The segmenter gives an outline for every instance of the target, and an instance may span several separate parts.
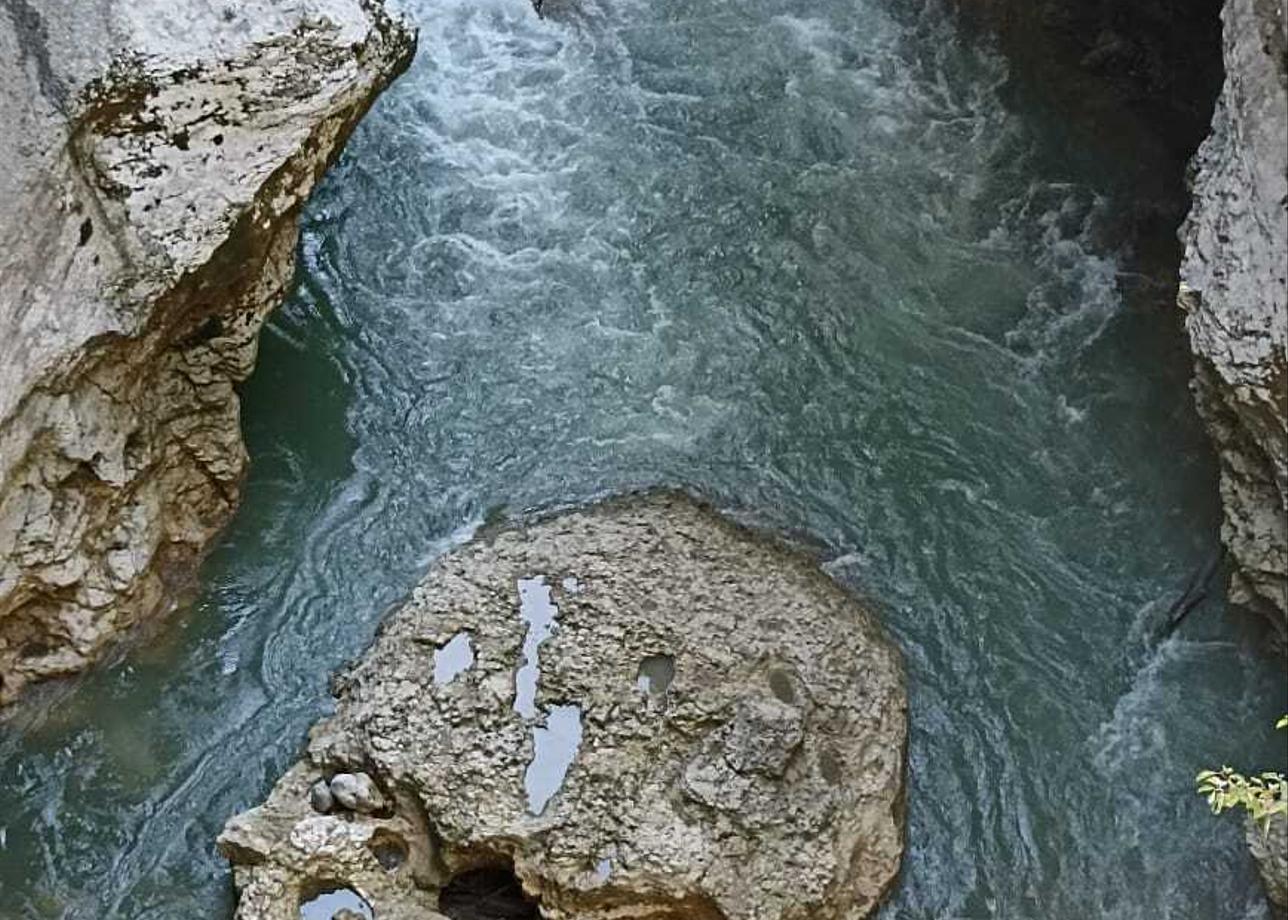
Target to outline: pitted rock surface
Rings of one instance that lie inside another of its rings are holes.
[[[626,498],[495,533],[442,558],[386,626],[365,658],[337,681],[337,713],[313,728],[307,757],[288,772],[263,806],[231,819],[220,840],[235,869],[240,920],[294,919],[302,893],[322,880],[358,891],[382,920],[433,916],[439,890],[460,872],[484,866],[510,866],[550,920],[630,917],[675,920],[853,920],[873,911],[897,873],[901,855],[906,700],[900,658],[866,609],[809,560],[676,494]],[[524,786],[535,734],[555,707],[579,706],[583,737],[562,784],[541,813],[533,814]],[[553,633],[540,648],[535,718],[525,719],[514,707],[526,625],[519,615],[519,579],[543,578],[558,609]],[[309,787],[318,780],[357,770],[372,776],[391,804],[384,813],[318,815],[309,802]],[[464,631],[473,639],[475,663],[448,684],[434,682],[434,651]],[[410,857],[394,872],[379,867],[366,841],[380,832],[403,834]],[[636,680],[642,660],[667,655],[675,670],[665,693],[650,693]]]
[[[125,629],[163,609],[186,582],[204,548],[235,509],[246,460],[234,387],[252,369],[259,327],[291,282],[299,207],[379,91],[411,60],[415,33],[375,0],[242,0],[225,3],[160,0],[20,0],[0,5],[0,383],[0,705],[32,681],[82,669]]]

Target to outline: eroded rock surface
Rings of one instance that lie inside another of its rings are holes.
[[[359,894],[381,920],[438,917],[442,889],[472,870],[511,868],[550,920],[641,918],[667,920],[857,920],[875,907],[897,874],[901,853],[906,700],[899,656],[863,607],[809,561],[677,495],[654,495],[619,500],[496,533],[440,560],[359,664],[337,681],[337,712],[313,728],[307,757],[285,774],[265,804],[229,821],[219,843],[233,863],[241,920],[293,920],[313,892],[339,886]],[[369,813],[338,808],[321,815],[311,802],[310,788],[339,774],[364,774],[378,786],[386,807]],[[474,657],[463,671],[436,668],[436,654],[467,633]],[[520,698],[520,672],[535,657],[537,672],[531,707]]]
[[[33,680],[79,670],[95,658],[116,634],[163,607],[236,505],[246,459],[233,386],[251,371],[259,327],[292,278],[297,209],[376,95],[411,58],[415,33],[375,0],[244,0],[222,3],[145,0],[6,0],[0,4],[0,351],[0,705]]]
[[[1221,492],[1225,511],[1222,535],[1236,565],[1230,588],[1231,601],[1267,615],[1283,639],[1288,636],[1288,338],[1288,82],[1283,6],[1266,0],[1227,0],[1223,9],[1225,78],[1210,134],[1194,160],[1193,207],[1183,231],[1185,251],[1179,300],[1196,360],[1195,391],[1198,407],[1216,444],[1221,460]]]

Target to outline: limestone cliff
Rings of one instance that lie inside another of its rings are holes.
[[[378,92],[407,64],[414,49],[415,33],[375,0],[244,0],[238,3],[138,0],[0,0],[0,336],[0,705],[31,681],[82,669],[123,630],[165,608],[236,505],[245,462],[235,387],[252,369],[259,327],[291,281],[298,208]]]
[[[676,495],[627,498],[496,533],[439,560],[360,663],[337,681],[337,713],[314,728],[308,756],[287,772],[264,805],[228,821],[219,843],[234,865],[240,920],[284,920],[346,908],[389,920],[513,915],[554,920],[857,920],[872,913],[897,875],[902,850],[903,768],[907,708],[900,657],[867,611],[811,562]],[[508,875],[514,911],[471,912],[471,899],[502,888]]]
[[[1288,362],[1288,178],[1288,80],[1283,3],[1272,0],[1227,0],[1222,13],[1225,78],[1210,133],[1194,160],[1193,208],[1182,232],[1185,249],[1179,298],[1195,359],[1195,401],[1219,450],[1224,518],[1222,536],[1236,564],[1230,587],[1230,601],[1267,615],[1283,640],[1288,634]]]

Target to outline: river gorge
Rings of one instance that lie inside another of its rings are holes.
[[[984,36],[967,37],[938,2],[549,0],[539,18],[524,0],[406,0],[420,40],[412,66],[383,93],[303,209],[294,285],[262,330],[256,371],[239,389],[250,467],[238,511],[201,567],[195,598],[107,663],[69,682],[38,688],[0,723],[0,917],[151,920],[232,916],[234,893],[214,840],[228,817],[259,802],[299,754],[309,725],[331,710],[330,677],[358,657],[434,561],[490,522],[655,487],[684,488],[747,525],[785,534],[870,607],[903,653],[908,689],[906,852],[881,918],[1270,918],[1238,821],[1212,817],[1192,786],[1201,766],[1282,764],[1285,745],[1269,729],[1288,704],[1282,660],[1263,652],[1263,623],[1228,608],[1213,563],[1221,556],[1218,463],[1187,387],[1193,361],[1168,283],[1174,228],[1151,229],[1141,215],[1168,209],[1176,151],[1096,142],[1036,94],[1015,91],[1013,64]]]

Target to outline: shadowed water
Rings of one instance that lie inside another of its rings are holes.
[[[211,843],[226,817],[259,801],[328,706],[327,677],[367,645],[381,616],[407,593],[427,564],[490,514],[579,502],[616,490],[663,483],[687,486],[755,523],[801,534],[827,547],[833,574],[870,598],[906,653],[911,697],[907,860],[885,918],[1265,918],[1235,821],[1212,819],[1190,789],[1202,764],[1271,765],[1285,756],[1269,727],[1286,702],[1276,663],[1257,660],[1239,626],[1211,601],[1162,639],[1169,606],[1217,548],[1216,472],[1185,392],[1188,363],[1172,312],[1121,299],[1118,282],[1129,255],[1104,245],[1133,192],[1121,163],[1088,163],[1034,131],[1040,120],[1001,104],[1002,63],[957,42],[938,8],[896,14],[878,0],[588,0],[537,21],[524,0],[414,0],[423,40],[417,63],[376,107],[305,213],[298,290],[265,330],[260,367],[245,390],[245,425],[254,462],[243,509],[203,570],[201,598],[144,646],[68,689],[51,709],[38,697],[0,730],[0,917],[159,919],[231,916],[230,877]]]

